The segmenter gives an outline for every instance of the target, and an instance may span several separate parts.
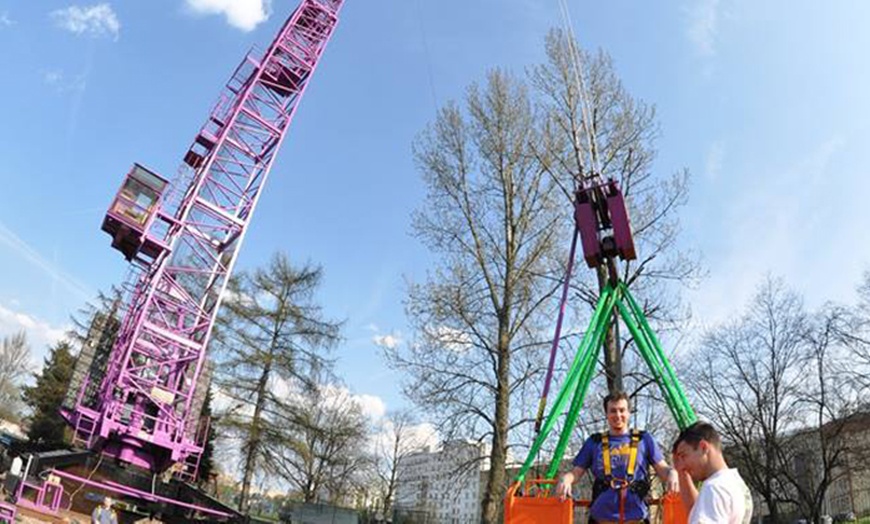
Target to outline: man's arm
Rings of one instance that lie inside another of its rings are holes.
[[[573,483],[575,482],[585,474],[586,470],[581,467],[575,466],[572,470],[566,473],[561,477],[557,487],[556,492],[560,499],[564,500],[571,497]]]
[[[698,491],[690,474],[685,470],[681,470],[678,472],[679,482],[679,491],[684,506],[687,512],[691,512],[692,509],[698,497]]]
[[[681,492],[681,487],[677,472],[676,470],[668,465],[664,459],[663,459],[653,465],[655,471],[660,480],[664,483],[668,491],[675,492]]]

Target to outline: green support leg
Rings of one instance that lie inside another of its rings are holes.
[[[561,459],[564,454],[589,388],[610,317],[615,307],[634,338],[640,353],[660,387],[666,402],[678,425],[682,429],[695,422],[697,418],[677,377],[645,315],[623,282],[617,288],[605,287],[599,299],[588,328],[581,341],[567,377],[541,430],[538,434],[515,481],[522,482],[533,463],[547,437],[565,408],[569,395],[573,390],[573,396],[561,435],[546,475],[546,479],[552,479],[557,474]]]
[[[683,423],[682,411],[676,402],[674,393],[670,384],[666,381],[659,364],[654,357],[652,349],[649,347],[649,343],[644,334],[627,308],[622,302],[617,302],[617,307],[637,346],[641,355],[652,373],[655,380],[659,385],[661,389],[667,405],[679,425]]]
[[[615,303],[615,290],[609,286],[603,290],[598,302],[589,326],[579,345],[576,357],[571,366],[565,383],[559,392],[551,410],[547,417],[543,426],[537,436],[521,469],[517,476],[516,481],[522,482],[537,456],[544,441],[551,431],[567,402],[569,393],[577,388],[577,383],[581,380],[582,371],[590,365],[594,368],[594,364],[597,359],[597,352],[601,343],[593,344],[596,338],[600,338],[598,327],[602,322],[602,318],[609,318]],[[566,428],[569,432],[572,428]]]
[[[585,365],[581,371],[580,376],[565,424],[556,447],[553,458],[546,474],[545,478],[550,479],[554,478],[558,471],[559,466],[566,449],[582,408],[597,363],[611,315],[609,313],[601,316],[595,330],[594,336],[590,347],[591,351],[589,358],[583,360]],[[608,308],[612,311],[612,305]]]
[[[626,298],[631,311],[638,320],[640,329],[651,353],[652,359],[657,362],[662,379],[659,385],[666,385],[672,396],[672,402],[679,413],[673,411],[679,427],[682,429],[697,421],[697,417],[689,402],[684,390],[662,348],[660,343],[637,302],[624,284],[620,283],[619,288],[621,297]],[[623,313],[623,318],[627,317]]]

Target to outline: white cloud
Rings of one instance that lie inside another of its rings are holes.
[[[386,404],[380,397],[367,394],[355,394],[343,386],[327,385],[322,388],[323,396],[323,402],[328,406],[340,406],[347,402],[351,402],[357,405],[363,413],[372,421],[377,421],[381,419],[386,412]]]
[[[390,349],[395,349],[401,344],[402,340],[400,334],[389,334],[387,335],[376,335],[372,337],[372,342],[376,345],[383,348]]]
[[[376,420],[380,419],[386,414],[386,404],[380,397],[366,394],[353,395],[354,401],[359,405],[363,413],[371,419]]]
[[[211,390],[213,396],[211,410],[216,413],[226,412],[234,408],[234,401],[230,396],[226,394],[222,388],[218,386],[216,382],[212,381]]]
[[[322,401],[326,407],[337,407],[350,402],[357,405],[365,416],[375,423],[383,418],[386,412],[386,404],[379,396],[365,394],[355,394],[345,387],[329,384],[321,385]],[[306,402],[305,398],[293,384],[273,374],[270,378],[269,388],[276,397],[299,402]],[[235,401],[228,396],[219,388],[213,388],[215,411],[221,411],[232,409],[243,415],[249,416],[253,414],[253,404],[243,404]]]
[[[94,294],[89,290],[87,286],[71,276],[46,259],[33,248],[5,226],[1,221],[0,223],[0,246],[4,245],[10,249],[19,256],[27,260],[44,272],[61,285],[84,301],[90,300]]]
[[[267,299],[265,292],[255,296],[247,295],[238,293],[226,286],[221,293],[221,301],[235,301],[240,302],[242,306],[251,307],[259,303],[265,307],[268,303],[263,299]],[[258,300],[254,301],[256,297]]]
[[[55,89],[58,93],[81,92],[85,90],[86,86],[86,79],[85,75],[77,75],[70,77],[66,76],[62,70],[51,70],[43,72],[43,79],[45,84]]]
[[[16,22],[10,18],[8,12],[4,12],[0,13],[0,27],[9,27],[16,24]]]
[[[724,164],[725,150],[725,144],[721,141],[717,141],[708,149],[705,165],[705,175],[707,179],[713,181],[717,180]]]
[[[25,331],[31,350],[31,358],[34,371],[39,369],[42,357],[47,353],[47,349],[65,337],[71,326],[54,326],[45,321],[24,312],[13,309],[0,304],[0,337],[10,336],[21,331]]]
[[[268,19],[271,13],[271,0],[185,0],[185,4],[195,13],[211,15],[224,15],[229,24],[244,31],[251,31],[258,25]]]
[[[111,36],[117,41],[121,26],[116,14],[107,2],[90,6],[80,6],[74,5],[67,8],[53,11],[50,16],[59,27],[78,35],[88,35],[96,37],[103,36]]]
[[[460,330],[445,326],[427,327],[425,331],[426,336],[436,344],[444,348],[457,353],[463,353],[467,351],[471,348],[472,340],[469,334]]]
[[[411,434],[414,441],[424,446],[428,446],[432,449],[436,449],[439,445],[440,439],[439,435],[434,425],[430,423],[422,423],[409,427],[409,433]]]
[[[439,448],[440,438],[435,426],[427,422],[407,426],[401,429],[400,452],[403,454],[427,448],[433,451]],[[380,427],[378,432],[372,434],[370,440],[371,451],[375,453],[384,452],[390,453],[396,437],[396,427],[390,420],[386,420]]]
[[[701,0],[692,5],[688,11],[689,22],[688,29],[688,37],[695,47],[696,51],[703,56],[711,56],[715,54],[715,45],[718,33],[719,11],[720,0]]]

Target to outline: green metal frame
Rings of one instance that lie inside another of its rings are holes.
[[[653,375],[678,426],[682,429],[694,423],[697,418],[675,373],[642,310],[624,283],[620,282],[614,287],[608,284],[601,293],[588,328],[583,337],[566,379],[515,481],[522,482],[539,452],[541,447],[568,403],[569,396],[573,393],[565,423],[545,478],[554,479],[578,418],[588,390],[610,320],[616,308],[635,341],[640,353]]]

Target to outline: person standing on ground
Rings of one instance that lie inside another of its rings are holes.
[[[676,470],[668,466],[659,448],[650,434],[644,431],[630,429],[628,423],[630,412],[629,397],[623,391],[606,395],[603,403],[609,431],[588,437],[573,462],[573,469],[562,476],[556,490],[558,496],[563,500],[571,496],[572,486],[587,470],[594,476],[592,499],[589,511],[589,522],[600,524],[638,524],[648,521],[649,512],[645,499],[650,487],[647,468],[651,465],[668,490],[677,491],[679,486]]]
[[[117,514],[112,507],[113,502],[112,498],[107,496],[103,499],[103,503],[94,509],[91,516],[91,524],[118,524]]]
[[[16,495],[18,486],[21,480],[23,465],[23,460],[20,455],[15,455],[11,462],[11,466],[6,475],[4,486],[6,493],[13,497]]]
[[[673,445],[674,464],[679,473],[681,499],[689,513],[689,524],[751,524],[753,505],[750,491],[736,469],[729,468],[723,456],[720,436],[713,426],[705,422],[696,422],[682,431]],[[695,485],[696,481],[703,482],[699,493]]]

